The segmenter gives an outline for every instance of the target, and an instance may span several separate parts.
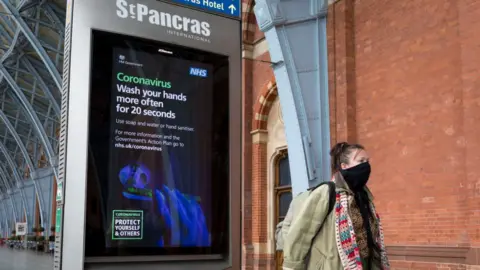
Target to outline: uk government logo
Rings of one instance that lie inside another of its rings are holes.
[[[120,64],[124,64],[125,62],[125,56],[123,55],[119,55],[119,62]]]
[[[118,63],[120,64],[132,66],[139,67],[143,67],[143,64],[135,62],[127,61],[125,56],[123,55],[119,55],[118,58]]]
[[[145,21],[153,25],[161,26],[167,28],[166,30],[167,34],[173,35],[198,41],[210,43],[210,38],[211,32],[210,25],[208,22],[183,16],[168,13],[149,8],[147,5],[138,3],[134,4],[129,4],[127,0],[117,0],[116,5],[117,9],[116,13],[119,18],[125,19],[129,18],[141,22]]]

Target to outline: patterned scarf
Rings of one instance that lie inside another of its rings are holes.
[[[335,228],[337,247],[344,270],[363,270],[359,248],[356,242],[356,236],[353,228],[353,224],[348,211],[348,196],[346,192],[337,192],[336,196],[335,213],[336,220],[335,224]],[[375,209],[373,203],[370,203],[370,207],[373,214],[375,215],[379,233],[376,237],[377,244],[379,245],[381,252],[380,256],[381,258],[381,270],[389,270],[390,267],[385,248],[383,230],[381,225],[380,218]]]

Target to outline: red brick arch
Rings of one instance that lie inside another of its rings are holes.
[[[253,11],[253,8],[255,4],[255,0],[242,0],[242,38],[243,42],[248,43],[249,43],[253,42],[253,38],[255,33],[255,29],[250,29],[249,25],[257,23],[256,22],[255,15]]]
[[[276,82],[274,76],[267,85],[266,84],[260,92],[260,94],[254,106],[252,126],[252,130],[266,130],[267,128],[268,115],[272,106],[273,102],[278,95],[277,87]]]
[[[269,234],[268,214],[271,210],[268,205],[268,170],[267,145],[268,141],[267,132],[267,127],[268,115],[272,107],[273,102],[277,96],[277,88],[274,76],[262,88],[253,107],[251,155],[251,162],[250,181],[246,181],[244,187],[245,194],[249,194],[249,199],[245,198],[245,202],[244,206],[249,216],[243,216],[248,219],[246,228],[249,229],[248,236],[253,249],[246,247],[246,251],[244,257],[245,269],[261,269],[270,270],[275,269],[275,260],[274,255],[269,252],[267,247],[270,245]]]

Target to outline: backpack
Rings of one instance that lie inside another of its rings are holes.
[[[335,205],[336,199],[335,183],[331,181],[327,181],[329,182],[323,182],[316,186],[308,189],[307,192],[311,193],[312,191],[325,184],[329,186],[329,202],[327,216],[328,216],[333,209]],[[276,229],[275,235],[276,243],[276,250],[281,251],[279,250],[283,250],[283,237],[282,233],[283,221],[282,221],[277,224]],[[292,211],[291,210],[292,204],[291,202],[288,212]],[[291,220],[295,219],[294,215]],[[295,200],[296,196],[295,198],[292,200]],[[287,213],[288,217],[289,213]]]

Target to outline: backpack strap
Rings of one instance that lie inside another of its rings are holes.
[[[328,212],[327,216],[332,211],[335,206],[336,200],[336,196],[335,183],[330,181],[325,183],[329,186],[329,205]]]
[[[336,201],[336,192],[335,188],[336,188],[335,184],[333,181],[329,181],[327,182],[323,182],[316,186],[308,189],[308,191],[312,192],[312,191],[321,186],[325,184],[329,186],[329,203],[327,215],[328,216],[333,209],[335,205]]]

